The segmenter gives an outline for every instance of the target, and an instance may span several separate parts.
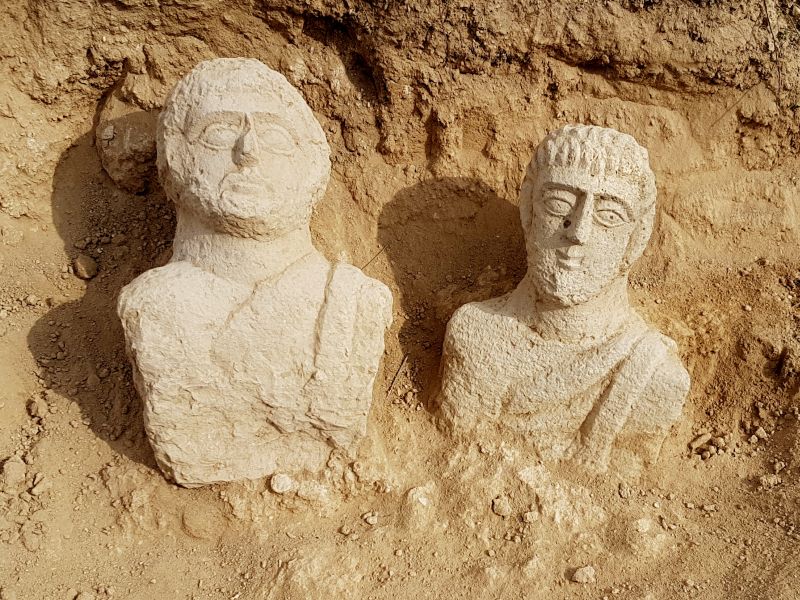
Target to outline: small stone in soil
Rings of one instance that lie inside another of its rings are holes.
[[[50,480],[43,480],[36,484],[29,492],[34,496],[38,496],[44,493],[50,489],[52,485]]]
[[[618,487],[618,493],[621,498],[625,499],[630,498],[633,492],[629,485],[624,482],[621,482]]]
[[[2,587],[4,588],[0,588],[0,600],[18,600],[17,593],[12,590],[6,587]]]
[[[712,435],[709,433],[704,433],[697,436],[690,442],[689,446],[692,451],[694,451],[703,446],[707,444],[712,439]]]
[[[41,543],[41,539],[39,535],[33,531],[27,530],[28,531],[23,531],[21,537],[23,545],[28,551],[34,552],[38,550]]]
[[[5,461],[2,471],[3,473],[3,482],[6,489],[12,489],[25,482],[27,469],[22,459],[17,456],[12,456]]]
[[[509,517],[512,513],[512,509],[511,504],[507,496],[497,496],[492,502],[492,511],[499,516],[504,517]]]
[[[76,275],[80,278],[86,280],[93,278],[98,273],[98,267],[96,261],[92,258],[86,255],[81,254],[73,260],[73,267]]]
[[[538,512],[534,511],[529,511],[523,514],[523,521],[526,523],[531,523],[536,522],[539,518],[539,516]]]
[[[42,411],[38,401],[36,399],[32,399],[28,401],[26,406],[28,414],[33,418],[42,416]]]
[[[596,582],[596,572],[593,566],[588,565],[577,569],[576,569],[571,578],[572,582],[583,584],[592,584]]]

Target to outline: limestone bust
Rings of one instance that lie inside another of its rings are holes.
[[[569,125],[547,135],[532,158],[521,188],[520,213],[528,256],[528,271],[518,287],[508,295],[459,307],[448,324],[443,351],[441,409],[442,422],[453,432],[462,435],[492,429],[521,438],[543,461],[575,460],[594,472],[604,472],[613,458],[634,462],[636,468],[655,459],[672,424],[679,418],[689,387],[689,377],[678,356],[675,342],[649,326],[630,306],[627,289],[628,271],[644,250],[653,228],[657,188],[646,150],[629,135],[597,126]]]
[[[118,304],[137,389],[144,401],[145,427],[160,467],[172,480],[187,486],[266,476],[276,471],[319,470],[335,447],[350,453],[365,433],[374,380],[384,348],[383,335],[391,320],[391,296],[387,287],[349,264],[330,264],[312,245],[309,225],[312,208],[325,192],[330,170],[329,149],[324,132],[300,94],[281,75],[252,59],[218,59],[200,63],[175,86],[160,117],[157,138],[159,176],[177,211],[177,226],[170,263],[142,274],[122,290]]]

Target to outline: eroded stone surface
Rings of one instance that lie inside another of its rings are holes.
[[[145,111],[122,98],[118,90],[114,90],[105,100],[95,132],[95,145],[104,170],[119,187],[131,193],[140,193],[147,190],[151,176],[155,171],[156,148],[155,137],[157,110]]]
[[[494,429],[521,437],[542,460],[575,460],[595,472],[605,472],[612,457],[633,469],[656,458],[669,428],[679,418],[689,387],[689,378],[676,353],[676,344],[644,322],[630,306],[627,292],[628,270],[643,252],[652,231],[656,198],[655,181],[646,152],[632,137],[610,129],[591,126],[567,126],[546,136],[531,162],[521,189],[520,214],[526,237],[529,267],[524,280],[510,294],[484,302],[467,304],[456,311],[448,325],[444,347],[441,408],[444,424],[459,435]]]
[[[159,464],[167,475],[183,485],[197,485],[321,467],[334,447],[351,452],[365,433],[373,383],[383,349],[383,334],[391,319],[390,290],[351,265],[330,263],[313,247],[308,226],[313,206],[323,195],[329,176],[329,149],[323,131],[299,93],[281,75],[250,59],[217,59],[201,63],[175,87],[160,118],[158,132],[158,170],[166,190],[177,206],[178,220],[172,259],[165,266],[147,271],[122,290],[118,306],[139,393],[144,400],[145,426]]]

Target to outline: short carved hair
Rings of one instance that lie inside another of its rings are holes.
[[[637,180],[641,185],[645,206],[655,200],[655,177],[650,167],[648,151],[637,143],[632,136],[609,128],[587,125],[567,125],[548,134],[537,148],[535,159],[537,167],[555,166],[580,168],[596,175],[602,174],[611,175]]]

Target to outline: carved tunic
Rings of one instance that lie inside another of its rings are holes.
[[[128,333],[129,352],[135,364],[135,382],[144,401],[145,424],[161,467],[181,484],[260,477],[278,470],[319,469],[334,446],[350,450],[365,432],[372,387],[383,346],[383,330],[391,319],[389,289],[347,264],[332,266],[314,251],[274,277],[252,287],[221,279],[186,262],[176,262],[144,273],[121,292],[118,310]]]
[[[444,345],[442,410],[445,420],[453,430],[460,433],[495,427],[522,437],[542,460],[573,458],[592,464],[596,470],[605,470],[613,447],[629,447],[649,461],[657,456],[665,431],[679,416],[689,384],[688,376],[675,352],[675,342],[647,326],[634,312],[627,324],[611,338],[598,343],[582,346],[542,338],[517,318],[503,312],[506,296],[484,302],[465,305],[456,312],[449,323]]]

